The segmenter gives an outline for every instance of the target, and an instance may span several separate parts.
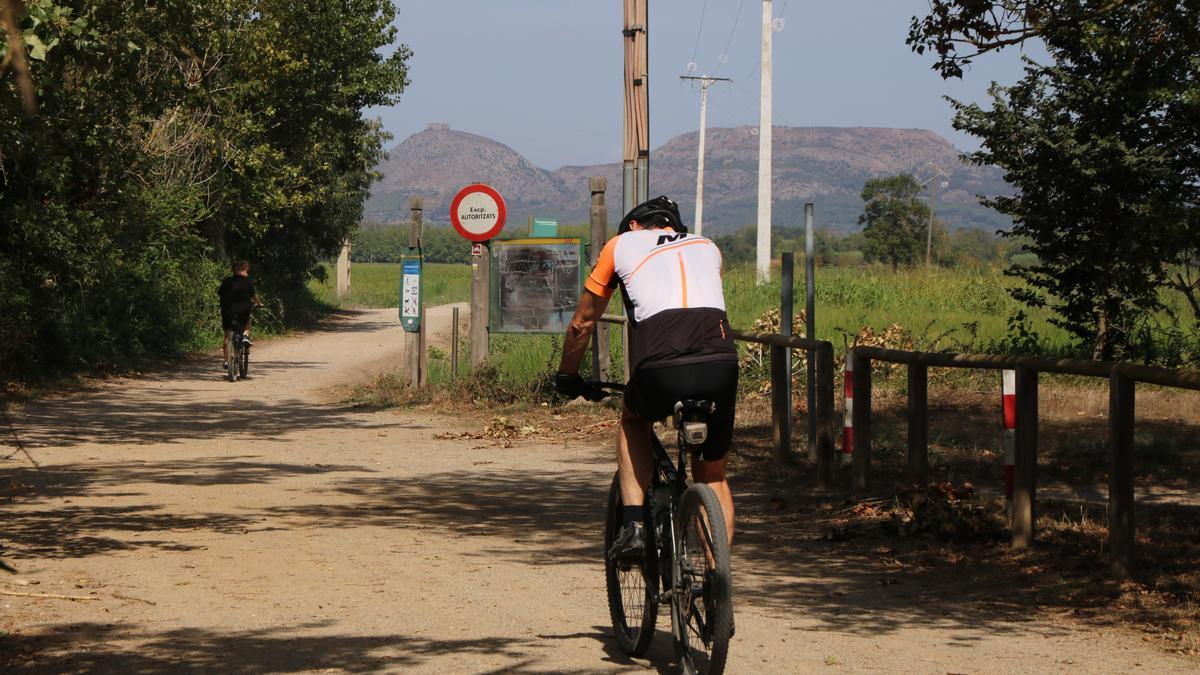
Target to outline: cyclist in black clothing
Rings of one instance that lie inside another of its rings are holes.
[[[250,344],[250,315],[252,307],[261,306],[252,282],[249,278],[249,263],[239,259],[232,264],[232,275],[222,282],[217,291],[220,301],[222,325],[224,329],[223,353],[224,359],[223,368],[228,368],[230,343],[233,331],[242,330],[245,343]]]

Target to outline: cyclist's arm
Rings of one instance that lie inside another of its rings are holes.
[[[585,290],[565,334],[562,359],[558,370],[563,373],[577,373],[589,345],[589,339],[597,321],[601,317],[609,302],[609,298],[598,295],[589,290]]]

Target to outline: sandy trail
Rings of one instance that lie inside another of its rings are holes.
[[[228,384],[213,359],[28,406],[13,418],[41,474],[15,456],[0,463],[0,475],[36,488],[5,507],[4,553],[24,574],[0,579],[0,591],[93,597],[88,602],[0,595],[0,672],[91,671],[130,673],[203,672],[674,672],[665,620],[648,660],[624,658],[609,635],[599,550],[604,495],[612,469],[607,448],[532,443],[507,450],[435,438],[440,433],[478,428],[479,422],[395,411],[363,412],[329,402],[328,389],[404,362],[394,310],[353,312],[320,331],[256,345],[250,381]],[[843,565],[822,540],[786,550],[773,543],[771,532],[746,528],[735,551],[738,629],[728,672],[788,673],[817,671],[946,673],[1085,672],[1196,672],[1196,661],[1174,658],[1118,630],[1085,629],[1067,621],[1032,620],[999,593],[993,602],[929,603],[921,581],[882,586],[875,576]]]

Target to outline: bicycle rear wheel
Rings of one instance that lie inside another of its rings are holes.
[[[236,338],[227,338],[227,346],[228,360],[226,364],[227,370],[227,377],[230,382],[236,382],[238,377],[240,356],[240,346]]]
[[[618,475],[614,475],[609,495],[604,542],[604,552],[607,595],[613,630],[622,650],[633,656],[639,656],[645,653],[651,643],[654,633],[658,607],[655,577],[652,572],[648,572],[650,555],[639,564],[611,560],[607,554],[622,524],[622,502]]]
[[[705,675],[718,675],[724,671],[733,621],[729,543],[722,509],[714,491],[708,485],[697,483],[688,487],[681,499],[675,525],[681,577],[672,598],[672,617],[677,622],[679,639],[677,647],[683,672]]]
[[[248,376],[249,363],[249,347],[242,343],[240,350],[241,356],[239,366],[240,376],[243,380]]]

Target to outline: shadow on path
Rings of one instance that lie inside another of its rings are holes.
[[[148,675],[188,672],[253,673],[281,673],[316,670],[360,673],[403,670],[441,656],[477,655],[491,659],[498,657],[533,667],[538,663],[536,642],[503,636],[456,640],[397,635],[362,636],[305,634],[329,628],[333,622],[228,633],[195,628],[180,629],[156,633],[121,624],[83,623],[54,626],[42,632],[19,635],[0,635],[0,665],[5,673],[40,673],[85,672]]]

